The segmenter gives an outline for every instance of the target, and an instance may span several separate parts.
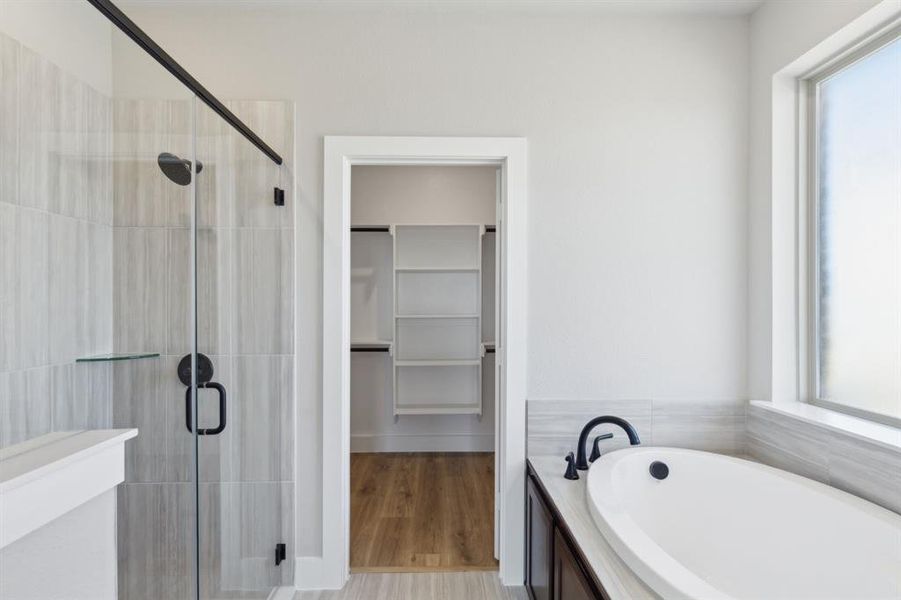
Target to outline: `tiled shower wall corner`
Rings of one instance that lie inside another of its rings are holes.
[[[216,597],[242,591],[253,592],[293,581],[293,559],[274,566],[274,543],[287,542],[289,558],[293,547],[293,201],[287,197],[285,207],[273,206],[273,186],[293,189],[288,167],[279,168],[205,106],[196,105],[197,159],[203,166],[196,178],[198,204],[197,285],[199,351],[212,358],[215,380],[228,389],[228,424],[222,435],[199,437],[202,589]],[[185,387],[176,376],[177,362],[190,351],[190,191],[166,180],[155,163],[160,151],[190,158],[191,103],[187,100],[115,100],[113,110],[116,163],[114,174],[114,351],[155,351],[162,357],[114,365],[115,426],[137,426],[142,434],[127,447],[126,485],[120,486],[120,599],[182,598],[191,586],[192,500],[192,438],[185,425]],[[293,159],[293,110],[289,103],[244,101],[229,106],[282,155],[289,166]],[[201,426],[213,426],[219,415],[213,392],[200,393],[198,409]]]
[[[579,434],[582,428],[591,418],[606,414],[624,418],[636,428],[643,444],[691,448],[733,455],[745,454],[745,417],[747,401],[742,399],[716,400],[667,400],[529,400],[527,407],[527,451],[530,456],[553,455],[562,458],[570,451],[575,451]],[[610,431],[615,437],[603,443],[603,449],[612,449],[627,446],[628,440],[620,428],[609,425],[598,425],[594,434]]]
[[[747,442],[749,455],[760,462],[822,482],[859,496],[901,514],[901,450],[893,449],[790,416],[753,405],[748,408]]]
[[[162,177],[155,156],[164,151],[191,157],[191,101],[112,100],[7,36],[0,34],[0,203],[0,448],[52,431],[112,427],[139,427],[139,437],[127,444],[126,483],[119,487],[120,598],[184,598],[191,591],[193,504],[191,477],[191,438],[184,424],[185,388],[175,377],[176,362],[190,350],[190,194]],[[281,170],[199,102],[197,106],[197,152],[205,167],[198,177],[198,290],[200,350],[213,358],[218,380],[229,390],[229,424],[222,436],[201,438],[200,487],[203,588],[209,597],[260,590],[293,580],[293,197],[293,109],[288,103],[241,101],[229,106],[286,159]],[[137,350],[161,353],[160,358],[121,362],[75,363],[78,357]],[[215,421],[215,400],[204,392],[200,401],[201,423]],[[273,540],[287,542],[289,559],[275,568]],[[286,207],[273,206],[272,186],[286,188]]]
[[[111,425],[111,372],[108,363],[75,363],[75,358],[112,351],[112,266],[113,222],[111,151],[111,99],[7,36],[0,33],[0,159],[0,448],[52,431],[106,427]]]

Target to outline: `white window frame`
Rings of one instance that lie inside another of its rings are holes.
[[[820,398],[820,346],[819,342],[820,320],[819,266],[820,252],[818,241],[819,207],[818,130],[818,85],[842,71],[871,55],[901,37],[901,25],[895,23],[822,64],[799,79],[799,102],[798,106],[799,142],[798,196],[800,201],[798,215],[799,228],[798,233],[799,315],[798,388],[801,400],[810,404],[895,427],[901,427],[901,419]]]

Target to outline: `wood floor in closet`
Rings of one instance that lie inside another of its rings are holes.
[[[499,566],[493,556],[494,458],[493,453],[353,453],[351,457],[351,527],[350,564],[352,572],[417,572],[495,570]]]

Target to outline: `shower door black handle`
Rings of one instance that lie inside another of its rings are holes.
[[[227,421],[227,396],[225,388],[222,384],[215,382],[208,382],[206,383],[198,383],[198,389],[209,388],[215,389],[218,393],[219,399],[219,422],[217,427],[213,428],[198,428],[197,435],[218,435],[225,429]],[[194,433],[192,415],[193,411],[192,400],[193,396],[191,387],[186,388],[186,396],[185,400],[186,410],[185,416],[187,429],[189,433]]]

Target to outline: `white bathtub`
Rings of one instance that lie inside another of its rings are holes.
[[[691,450],[668,448],[638,447],[611,452],[595,462],[589,470],[587,484],[588,502],[594,521],[612,547],[650,588],[665,598],[733,598],[770,600],[833,599],[901,599],[901,516],[859,498],[805,478],[745,460]],[[670,469],[668,477],[660,481],[651,476],[648,468],[653,461],[664,461]]]

